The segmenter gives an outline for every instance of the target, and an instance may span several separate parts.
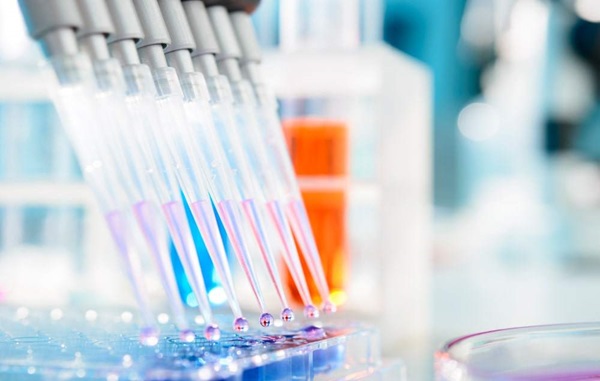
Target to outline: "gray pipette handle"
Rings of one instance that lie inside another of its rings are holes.
[[[66,54],[74,54],[78,52],[77,43],[75,33],[82,25],[82,21],[77,9],[76,0],[19,0],[20,7],[25,17],[29,33],[34,39],[41,40],[44,51],[48,56],[52,56]]]
[[[201,0],[184,0],[182,5],[184,9],[196,46],[192,53],[193,58],[194,56],[206,54],[219,54],[219,48],[214,31],[213,31],[205,5]]]
[[[137,52],[136,43],[140,41],[144,36],[144,34],[135,10],[132,0],[106,0],[106,4],[110,14],[114,27],[114,32],[109,35],[108,42],[113,57],[117,58],[122,65],[131,65],[141,63]]]
[[[144,36],[137,44],[138,51],[142,62],[148,64],[152,69],[163,68],[168,66],[163,50],[169,46],[171,41],[168,31],[161,13],[160,8],[156,0],[134,0],[133,2],[143,30]]]
[[[246,12],[238,11],[230,13],[230,19],[242,53],[241,58],[241,62],[253,62],[260,63],[262,59],[261,49],[256,36],[255,30],[250,17]]]
[[[220,60],[232,58],[240,59],[242,56],[242,52],[237,40],[234,30],[228,15],[227,9],[223,6],[214,6],[207,9],[213,28],[217,40],[220,48],[216,58]]]
[[[171,44],[165,50],[166,56],[170,66],[176,69],[178,73],[189,73],[194,72],[194,69],[190,53],[195,49],[196,45],[190,27],[186,18],[184,9],[180,0],[158,0],[158,4],[162,13],[168,32],[171,38]]]
[[[183,6],[192,34],[196,44],[196,48],[192,52],[193,63],[196,69],[208,77],[215,77],[219,75],[215,57],[219,52],[219,46],[208,15],[207,10],[204,4],[201,0],[183,0]]]
[[[114,28],[110,16],[108,9],[104,0],[78,0],[79,11],[83,20],[83,24],[77,34],[82,49],[88,53],[93,60],[105,60],[110,58],[110,56],[106,40],[107,36],[114,32]]]
[[[220,49],[216,57],[222,72],[228,76],[231,82],[237,82],[243,79],[239,67],[239,60],[242,56],[241,48],[238,44],[237,39],[226,8],[223,6],[214,6],[208,8],[208,14]]]
[[[263,81],[259,68],[262,57],[261,51],[250,16],[246,13],[242,11],[237,11],[230,14],[231,22],[241,49],[242,55],[240,61],[244,75],[253,85],[261,85]]]

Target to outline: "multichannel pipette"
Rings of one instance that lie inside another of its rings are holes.
[[[297,285],[304,297],[306,316],[316,317],[316,310],[312,305],[304,277],[291,234],[285,240],[275,232],[267,215],[267,210],[263,190],[257,184],[267,185],[255,175],[269,164],[260,165],[254,157],[248,155],[244,147],[248,142],[244,131],[252,131],[242,117],[246,115],[233,107],[233,99],[228,79],[219,73],[215,56],[219,51],[218,43],[212,29],[204,4],[198,0],[182,2],[196,43],[196,49],[192,52],[194,67],[204,74],[209,85],[213,115],[219,140],[229,164],[234,174],[234,179],[241,197],[241,203],[243,212],[251,223],[252,230],[260,246],[260,250],[276,290],[284,307],[282,315],[285,321],[293,318],[291,309],[287,307],[287,300],[281,284],[281,279],[276,266],[274,253],[281,244],[285,247],[283,254],[292,273],[296,275]]]
[[[144,323],[141,339],[143,343],[152,345],[158,342],[158,332],[150,309],[133,238],[131,234],[132,220],[127,207],[126,193],[116,174],[114,162],[101,143],[102,137],[98,111],[94,101],[94,95],[96,88],[91,65],[86,56],[78,53],[75,29],[80,28],[82,24],[74,1],[49,1],[45,4],[39,1],[27,0],[24,7],[32,36],[41,40],[56,75],[51,91],[52,98],[60,114],[67,133],[72,143],[85,177],[99,201],[110,231],[123,260],[125,270],[131,283]],[[47,17],[47,12],[50,8],[59,16],[54,18]]]
[[[244,150],[242,140],[239,134],[235,116],[232,106],[232,94],[227,78],[219,74],[215,58],[215,54],[219,51],[217,42],[211,27],[204,4],[200,1],[183,1],[183,6],[197,47],[192,53],[192,61],[196,70],[203,73],[209,86],[212,114],[218,138],[233,175],[240,196],[243,212],[250,222],[251,226],[275,289],[284,308],[281,315],[283,321],[289,321],[293,319],[293,312],[289,307],[275,259],[275,254],[278,243],[272,241],[277,239],[271,232],[270,222],[265,216],[263,194],[253,175],[254,170]]]
[[[317,317],[319,312],[313,305],[294,240],[295,236],[319,288],[326,313],[334,310],[314,240],[286,148],[273,99],[267,95],[257,70],[260,54],[248,19],[234,13],[235,32],[225,7],[213,6],[208,9],[198,0],[148,0],[82,0],[76,5],[74,0],[23,0],[23,8],[30,13],[30,29],[34,37],[42,39],[59,80],[55,93],[55,100],[88,180],[97,194],[126,265],[146,325],[145,340],[151,344],[156,333],[151,311],[148,307],[129,229],[139,227],[156,263],[182,341],[192,341],[195,337],[187,324],[168,251],[168,237],[173,241],[207,326],[204,333],[207,339],[217,340],[221,333],[215,324],[181,195],[185,196],[221,281],[234,317],[234,330],[248,330],[248,321],[242,316],[214,209],[223,223],[237,259],[252,289],[262,313],[260,324],[270,326],[274,319],[267,311],[251,258],[251,250],[258,248],[283,308],[280,316],[285,322],[293,319],[278,270],[275,253],[281,251],[305,305],[304,316]],[[83,17],[83,24],[76,11],[77,5]],[[78,54],[78,44],[87,55]],[[79,41],[74,40],[77,29]]]
[[[180,330],[180,338],[185,341],[192,341],[195,337],[186,320],[184,307],[178,295],[178,291],[174,273],[170,261],[164,226],[159,214],[153,185],[157,183],[155,176],[148,176],[155,167],[150,159],[139,148],[141,144],[135,145],[131,143],[136,141],[134,131],[140,128],[131,117],[125,105],[125,90],[122,72],[118,61],[110,58],[105,36],[114,33],[108,10],[103,0],[79,0],[78,5],[83,21],[83,26],[78,32],[78,39],[81,49],[91,57],[99,90],[95,98],[102,127],[102,144],[107,150],[107,156],[113,158],[115,162],[114,168],[128,194],[128,200],[159,271],[160,277],[170,305],[170,309],[176,325]]]
[[[233,282],[215,217],[212,208],[209,185],[211,180],[207,177],[205,168],[207,164],[198,154],[198,147],[193,144],[194,138],[190,132],[191,124],[203,122],[198,120],[190,121],[183,103],[183,95],[180,83],[174,69],[168,67],[163,47],[170,44],[170,39],[156,1],[134,1],[145,36],[137,45],[141,60],[149,65],[152,70],[159,96],[156,102],[161,128],[156,130],[155,140],[164,144],[163,149],[163,161],[171,162],[175,168],[180,187],[183,191],[205,241],[218,250],[212,252],[209,246],[209,252],[222,281],[231,308],[236,317],[234,324],[234,329],[245,332],[248,328],[248,322],[242,315],[233,286]],[[198,78],[191,75],[183,78],[184,87],[193,85]],[[183,204],[178,208],[181,217],[185,217],[183,213]]]
[[[243,12],[238,11],[228,14],[221,11],[215,11],[214,15],[222,15],[214,26],[225,30],[231,24],[235,32],[242,53],[239,61],[244,77],[251,83],[258,101],[257,108],[258,123],[264,148],[267,153],[276,173],[276,178],[280,183],[282,192],[279,196],[279,200],[284,206],[293,231],[319,291],[323,304],[322,308],[327,313],[334,312],[336,308],[335,304],[331,302],[329,289],[320,258],[318,250],[291,161],[286,146],[282,127],[277,114],[276,101],[267,88],[261,75],[260,69],[261,55],[260,48],[249,16]]]
[[[269,232],[258,207],[260,203],[255,199],[260,195],[249,175],[251,171],[243,154],[242,146],[234,126],[235,120],[231,109],[227,107],[230,98],[228,86],[223,77],[207,76],[212,85],[211,104],[192,93],[187,95],[188,101],[186,105],[191,115],[199,112],[206,118],[213,121],[194,125],[198,128],[192,132],[198,140],[200,150],[204,155],[206,162],[221,164],[209,166],[210,174],[214,181],[215,193],[225,199],[218,202],[226,228],[230,225],[241,226],[246,234],[251,230],[255,237],[249,236],[247,240],[256,239],[271,280],[283,306],[281,317],[286,321],[293,320],[293,314],[287,302],[280,275],[277,268],[273,249],[269,241]],[[180,74],[180,78],[195,70],[190,52],[210,52],[206,45],[216,46],[216,43],[197,46],[188,24],[183,6],[179,0],[158,0],[175,47],[170,47],[167,57]],[[250,260],[247,256],[240,259],[249,279],[256,283]],[[202,2],[186,2],[194,10],[200,12],[207,18]],[[269,325],[273,318],[265,311],[260,319],[262,325]],[[198,93],[206,91],[206,84],[202,81]],[[262,306],[262,295],[256,296]],[[200,33],[206,39],[211,37],[205,33]],[[222,207],[226,206],[225,214]],[[261,291],[255,288],[255,293]],[[230,214],[236,219],[231,219]]]
[[[179,188],[173,175],[181,176],[173,155],[171,135],[166,133],[172,123],[177,121],[170,116],[178,114],[172,111],[173,105],[172,97],[167,96],[155,99],[156,89],[159,93],[166,90],[165,83],[157,84],[155,89],[150,72],[145,65],[141,65],[134,41],[144,36],[131,1],[108,1],[110,10],[116,25],[116,32],[111,37],[111,52],[124,63],[125,77],[128,87],[127,106],[134,120],[132,128],[134,140],[130,141],[133,150],[137,147],[147,166],[146,168],[158,178],[155,182],[155,188],[177,252],[193,290],[204,318],[208,324],[205,330],[205,336],[212,339],[218,339],[218,329],[214,323],[200,266],[191,234]],[[211,212],[206,218],[208,222],[200,227],[201,232],[211,240],[205,239],[209,252],[225,254],[214,217]],[[239,319],[243,319],[236,299],[232,297],[230,301],[234,312]],[[155,79],[168,77],[173,72],[155,70]],[[145,211],[140,208],[137,213],[141,218]],[[231,278],[229,274],[225,273],[224,283]],[[170,144],[166,147],[160,144],[165,141]],[[170,264],[166,257],[165,253],[165,264]]]
[[[255,161],[258,175],[264,184],[267,203],[271,216],[274,220],[287,249],[293,253],[288,260],[294,262],[290,268],[306,307],[305,314],[309,315],[318,313],[310,304],[310,298],[307,287],[301,272],[295,274],[295,270],[299,265],[299,261],[290,231],[290,225],[295,234],[306,260],[310,265],[312,276],[319,282],[318,271],[323,272],[316,247],[308,251],[302,241],[313,239],[310,225],[297,226],[296,221],[297,213],[291,213],[290,207],[297,204],[303,205],[299,190],[293,172],[274,105],[270,104],[275,119],[266,120],[262,117],[265,111],[257,103],[252,87],[248,81],[243,78],[239,63],[242,53],[226,9],[220,5],[208,8],[210,18],[220,46],[219,68],[230,80],[235,96],[237,115],[245,129],[240,129],[240,133],[244,134],[247,152]],[[329,299],[329,293],[325,279],[321,295],[324,302],[324,310],[328,312],[336,309]]]

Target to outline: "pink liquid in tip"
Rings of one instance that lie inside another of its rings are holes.
[[[311,306],[312,302],[305,276],[303,272],[298,253],[295,246],[291,232],[283,211],[280,205],[277,201],[271,201],[267,203],[268,212],[273,221],[279,236],[284,246],[283,256],[301,297],[305,306]]]
[[[258,242],[262,257],[265,262],[269,276],[275,286],[275,289],[282,304],[285,308],[289,307],[279,272],[272,254],[272,250],[269,244],[265,233],[267,228],[263,225],[259,214],[257,202],[251,199],[246,199],[242,204],[244,212],[251,223],[252,230],[257,241]]]
[[[248,250],[242,233],[238,214],[236,209],[237,205],[234,201],[230,200],[218,202],[217,207],[218,211],[229,238],[232,244],[233,250],[245,274],[249,281],[256,299],[260,307],[264,312],[265,306],[261,291],[251,262],[247,250]]]
[[[230,307],[235,316],[241,316],[241,310],[233,286],[233,282],[229,265],[213,209],[212,204],[210,200],[200,200],[190,204],[191,209],[198,227],[217,272],[221,280]]]
[[[189,230],[189,223],[186,216],[184,207],[181,201],[174,201],[161,205],[166,218],[168,227],[174,244],[199,305],[200,310],[206,322],[210,323],[213,319],[212,315],[212,311],[208,300],[206,288],[202,275],[199,261],[193,239]]]
[[[307,264],[319,290],[321,297],[329,306],[328,310],[332,312],[332,305],[329,301],[329,288],[325,276],[316,244],[304,205],[302,200],[297,199],[290,201],[287,205],[287,210],[291,226],[300,246]]]

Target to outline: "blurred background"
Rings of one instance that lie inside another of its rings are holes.
[[[600,1],[588,0],[264,0],[253,17],[265,54],[265,74],[280,101],[280,110],[311,219],[336,298],[352,317],[374,322],[382,328],[386,354],[405,357],[412,379],[426,379],[433,350],[452,336],[501,327],[599,319],[600,305],[596,298],[600,291]],[[124,278],[113,275],[118,261],[93,199],[85,186],[47,94],[38,66],[42,56],[37,47],[27,38],[16,0],[0,1],[0,303],[31,305],[91,304],[107,305],[132,303],[123,292],[128,287]],[[148,284],[158,290],[158,282],[149,275]]]

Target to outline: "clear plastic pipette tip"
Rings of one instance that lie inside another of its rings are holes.
[[[245,274],[249,282],[255,297],[261,309],[264,309],[264,302],[261,290],[253,268],[251,259],[249,258],[246,238],[242,232],[242,217],[236,213],[237,204],[230,201],[221,201],[217,203],[217,208],[223,221],[226,230],[232,242],[233,250],[236,255]]]

